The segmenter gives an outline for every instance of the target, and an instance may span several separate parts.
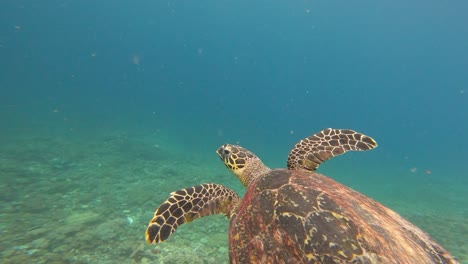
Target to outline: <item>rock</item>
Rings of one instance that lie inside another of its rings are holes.
[[[44,238],[39,238],[31,242],[33,247],[41,249],[45,249],[49,247],[50,245],[50,241],[48,239]]]
[[[218,253],[223,254],[224,254],[228,253],[228,249],[225,247],[219,247],[218,249]]]
[[[50,231],[50,229],[42,227],[40,228],[38,228],[28,231],[29,235],[34,236],[38,236],[46,233]]]
[[[112,219],[114,220],[107,221],[103,223],[99,224],[93,232],[96,239],[107,241],[116,238],[121,234],[117,231],[122,229],[124,221],[120,219]]]
[[[84,212],[80,213],[75,213],[69,216],[65,219],[65,224],[70,225],[81,225],[88,224],[99,221],[99,216],[97,213],[91,212]]]

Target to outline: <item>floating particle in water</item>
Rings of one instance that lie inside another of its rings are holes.
[[[428,175],[431,175],[432,173],[432,171],[428,169],[424,172]]]
[[[143,59],[141,55],[137,54],[132,54],[131,59],[130,59],[132,64],[139,66],[142,60]]]
[[[413,173],[417,172],[417,168],[415,167],[414,167],[410,169],[410,172]]]

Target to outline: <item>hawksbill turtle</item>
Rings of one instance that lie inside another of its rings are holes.
[[[147,243],[159,243],[165,241],[180,225],[204,216],[216,214],[224,214],[230,219],[229,238],[229,255],[231,263],[398,263],[406,264],[419,263],[459,263],[452,255],[423,231],[380,203],[324,175],[314,172],[324,161],[349,151],[358,151],[369,150],[377,147],[376,141],[370,137],[350,129],[334,129],[328,128],[298,142],[290,152],[287,162],[288,169],[270,169],[252,152],[240,146],[225,144],[218,149],[217,153],[228,169],[236,175],[248,190],[242,200],[235,191],[220,184],[208,183],[172,192],[168,199],[159,206],[150,222],[146,232]]]

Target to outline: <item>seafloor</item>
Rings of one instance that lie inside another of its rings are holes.
[[[204,182],[232,183],[237,190],[240,185],[226,179],[231,176],[223,166],[215,165],[219,160],[215,157],[200,157],[195,153],[188,153],[155,134],[139,135],[121,131],[114,131],[99,135],[63,136],[41,135],[17,135],[3,138],[0,147],[0,227],[1,237],[0,241],[1,263],[188,263],[228,263],[227,220],[222,216],[211,216],[181,227],[168,241],[157,246],[148,246],[144,240],[145,229],[156,208],[171,191]],[[468,262],[468,227],[466,198],[453,195],[446,200],[454,203],[421,207],[417,201],[438,201],[437,195],[451,195],[450,188],[443,190],[434,185],[435,191],[425,184],[423,189],[414,190],[415,197],[390,194],[385,203],[428,232],[463,262]]]

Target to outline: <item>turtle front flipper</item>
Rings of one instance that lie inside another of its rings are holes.
[[[372,138],[361,133],[347,129],[336,129],[328,128],[298,142],[290,152],[287,163],[288,169],[314,171],[319,167],[319,165],[333,157],[343,154],[348,151],[361,151],[370,150],[378,146],[377,145],[376,141]]]
[[[222,185],[216,184],[202,184],[196,186],[184,189],[171,193],[170,197],[164,202],[160,206],[155,212],[153,219],[149,223],[146,233],[146,239],[148,243],[159,243],[165,241],[181,224],[189,222],[204,216],[216,214],[224,214],[229,218],[232,214],[234,210],[239,203],[240,199],[236,192]]]

